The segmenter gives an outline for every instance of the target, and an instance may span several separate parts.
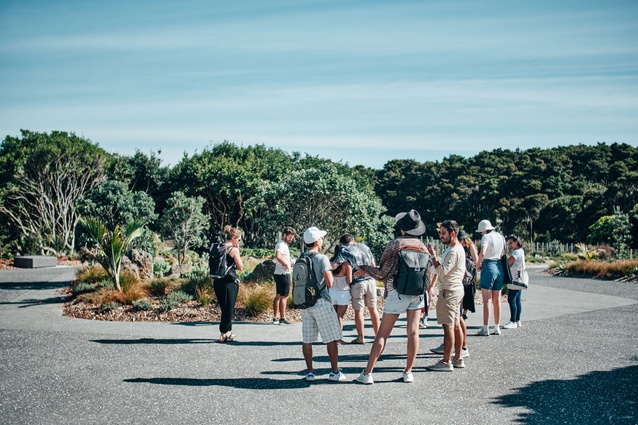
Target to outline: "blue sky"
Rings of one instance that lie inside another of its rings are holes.
[[[240,1],[161,0],[69,1],[0,0],[0,137],[19,135],[19,130],[76,132],[112,152],[128,154],[161,150],[164,164],[176,164],[185,152],[192,154],[224,139],[243,146],[258,144],[379,168],[392,159],[440,160],[451,154],[470,156],[483,150],[541,147],[620,142],[638,146],[638,1],[514,1]]]

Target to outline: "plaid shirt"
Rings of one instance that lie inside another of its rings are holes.
[[[398,262],[399,258],[398,253],[404,250],[411,250],[427,252],[425,245],[416,237],[409,235],[403,235],[389,242],[382,256],[378,267],[366,265],[359,265],[362,270],[377,280],[384,282],[385,286],[385,296],[394,289],[393,280],[398,270]]]

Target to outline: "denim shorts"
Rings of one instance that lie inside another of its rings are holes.
[[[480,275],[480,288],[483,289],[490,290],[499,291],[503,289],[503,271],[502,266],[500,260],[484,260],[482,263],[482,269]]]

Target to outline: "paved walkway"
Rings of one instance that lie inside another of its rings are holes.
[[[100,322],[62,317],[59,289],[73,279],[73,269],[60,267],[52,269],[0,271],[0,423],[32,424],[79,423],[336,423],[367,423],[380,421],[392,423],[637,423],[638,340],[638,285],[582,279],[555,278],[532,269],[531,288],[524,295],[523,328],[488,337],[474,336],[481,322],[480,310],[468,318],[470,353],[466,369],[447,373],[429,372],[424,368],[441,358],[428,351],[441,342],[442,330],[431,319],[428,330],[422,330],[414,384],[403,384],[400,379],[405,359],[404,325],[400,320],[374,373],[376,385],[364,386],[353,383],[333,384],[327,382],[328,361],[324,346],[315,345],[315,366],[321,375],[314,385],[302,381],[301,324],[286,326],[251,323],[234,324],[239,341],[233,344],[213,344],[218,324]],[[365,366],[370,346],[340,346],[340,362],[344,372],[352,380]],[[355,336],[354,323],[346,322],[345,339]],[[509,315],[504,303],[502,323],[506,323]],[[372,332],[368,325],[366,332],[371,340]]]

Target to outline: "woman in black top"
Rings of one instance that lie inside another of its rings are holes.
[[[232,319],[239,287],[239,280],[236,271],[242,270],[243,266],[239,251],[239,243],[241,240],[241,231],[234,227],[228,225],[224,227],[224,232],[226,236],[226,241],[224,244],[226,248],[226,259],[229,270],[225,277],[213,281],[214,290],[221,310],[221,318],[219,327],[220,333],[219,343],[234,341],[236,335],[232,333]]]

